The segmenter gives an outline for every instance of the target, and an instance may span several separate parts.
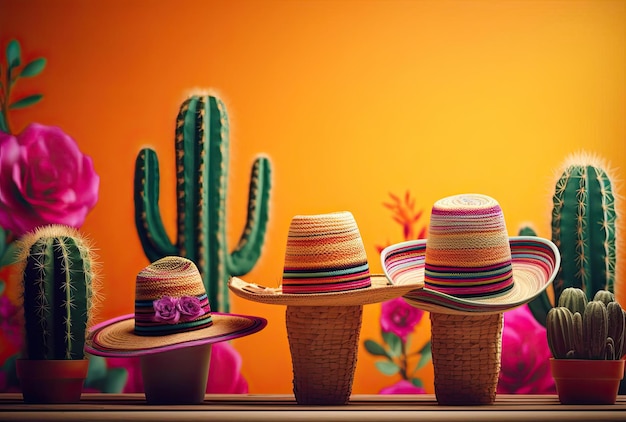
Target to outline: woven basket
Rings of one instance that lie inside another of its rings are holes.
[[[495,400],[500,367],[503,313],[483,315],[466,315],[431,313],[431,338],[435,393],[439,404],[448,405],[469,405],[492,404]]]
[[[363,306],[286,306],[286,323],[293,368],[293,389],[297,404],[343,405],[349,401],[353,382],[357,358],[359,336],[361,327]]]

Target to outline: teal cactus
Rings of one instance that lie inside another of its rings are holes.
[[[623,356],[623,351],[625,331],[625,322],[624,311],[618,302],[612,301],[606,304],[601,300],[590,300],[584,307],[582,313],[564,306],[558,306],[551,309],[547,315],[546,324],[548,343],[553,356],[558,359],[572,358],[579,359],[614,360],[619,359]],[[566,296],[575,289],[581,293],[575,298],[585,294],[581,289],[573,288],[568,288],[562,294]],[[580,304],[573,299],[566,303],[574,304],[578,310]]]
[[[260,255],[267,227],[271,171],[269,159],[261,156],[256,158],[253,164],[249,186],[247,217],[245,227],[233,252],[228,251],[226,235],[226,206],[229,142],[229,129],[226,109],[222,101],[215,97],[194,95],[182,102],[176,123],[175,140],[177,187],[177,232],[175,242],[171,241],[164,227],[159,209],[159,166],[156,152],[149,148],[142,149],[136,158],[134,186],[135,218],[136,228],[146,257],[152,262],[169,255],[182,256],[194,261],[200,272],[211,304],[217,311],[229,312],[228,277],[245,275],[254,267]]]
[[[561,294],[567,287],[581,288],[585,293],[588,300],[592,300],[596,292],[603,290],[614,292],[616,273],[616,226],[617,214],[611,179],[600,160],[592,156],[580,154],[569,158],[555,186],[552,213],[552,240],[559,249],[561,256],[561,266],[553,284],[553,302],[557,305]],[[528,304],[537,321],[544,324],[547,313],[552,306],[545,292]]]
[[[44,360],[85,359],[84,346],[87,326],[96,302],[96,265],[90,243],[76,229],[59,225],[52,225],[39,228],[23,236],[19,242],[19,261],[21,268],[23,295],[25,345],[22,357],[31,360]]]

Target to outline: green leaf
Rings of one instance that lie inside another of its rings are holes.
[[[5,289],[6,285],[6,283],[2,280],[0,280],[0,295],[2,295]]]
[[[15,68],[21,64],[21,50],[19,42],[16,40],[11,40],[7,46],[6,51],[6,56],[9,70]]]
[[[21,99],[17,101],[12,103],[9,107],[9,109],[17,109],[24,108],[30,105],[32,105],[38,102],[43,98],[43,94],[35,94],[28,96]]]
[[[365,348],[370,354],[378,356],[384,356],[390,358],[387,352],[382,345],[381,345],[373,340],[365,340],[364,344]]]
[[[432,353],[431,342],[427,342],[420,352],[421,355],[419,361],[418,361],[416,369],[420,369],[426,365],[432,358]]]
[[[423,383],[421,379],[417,378],[413,378],[410,380],[413,385],[417,387],[422,387],[423,389]]]
[[[15,241],[9,244],[4,251],[4,252],[0,258],[0,267],[16,263],[17,261],[17,256],[18,248]]]
[[[0,112],[0,131],[4,132],[5,133],[9,133],[9,131],[6,120],[4,114],[5,113]]]
[[[398,365],[392,362],[388,361],[379,361],[375,363],[375,365],[379,371],[385,375],[389,376],[394,375],[398,373],[400,369]]]
[[[401,338],[392,332],[386,332],[382,332],[383,339],[390,349],[390,356],[397,357],[401,355],[402,351],[402,342]]]
[[[37,75],[43,71],[46,65],[46,58],[37,58],[25,65],[25,66],[20,72],[19,76],[24,77],[32,77]]]
[[[105,358],[103,357],[93,355],[89,355],[89,359],[88,371],[86,381],[88,383],[102,378],[106,376],[107,371]]]

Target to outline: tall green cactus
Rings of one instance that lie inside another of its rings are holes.
[[[271,169],[268,157],[257,157],[253,164],[250,179],[246,225],[234,250],[229,253],[226,236],[226,204],[228,169],[229,137],[228,117],[223,102],[214,96],[203,96],[193,95],[182,103],[176,123],[175,140],[177,191],[177,233],[175,242],[170,241],[163,224],[159,209],[159,166],[156,152],[149,148],[142,149],[136,158],[134,184],[135,224],[141,243],[147,258],[152,262],[169,255],[182,256],[194,261],[200,272],[211,304],[217,311],[229,312],[228,280],[230,276],[243,276],[254,267],[260,255],[267,227]]]
[[[31,360],[76,359],[84,359],[84,345],[87,326],[93,309],[95,294],[95,277],[93,255],[89,244],[76,229],[59,225],[50,225],[38,229],[23,236],[19,243],[19,260],[22,270],[23,303],[25,328],[25,348],[23,357]]]
[[[552,240],[559,249],[561,256],[561,266],[553,284],[554,303],[558,305],[559,297],[565,288],[574,287],[582,289],[590,301],[599,290],[614,291],[616,263],[616,209],[611,180],[600,162],[593,157],[584,155],[571,156],[556,184],[553,197],[552,220]],[[548,312],[552,306],[544,291],[539,297],[528,304],[537,321],[544,324]]]

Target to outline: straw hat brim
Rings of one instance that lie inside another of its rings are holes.
[[[560,265],[560,254],[555,244],[546,239],[530,236],[509,237],[511,249],[514,285],[512,289],[498,296],[463,298],[440,292],[426,286],[422,289],[409,292],[403,297],[408,303],[425,311],[448,314],[477,314],[500,313],[528,303],[544,291],[554,280]],[[382,251],[381,259],[384,272],[391,282],[402,284],[424,281],[426,239],[421,239],[391,245]]]
[[[356,290],[328,293],[304,294],[287,294],[282,292],[281,288],[272,288],[248,283],[237,277],[232,277],[229,281],[229,288],[235,295],[255,302],[291,306],[355,306],[382,302],[399,297],[416,289],[421,289],[424,285],[423,280],[404,282],[396,284],[389,281],[385,275],[370,275],[371,287]]]
[[[216,343],[226,341],[256,333],[266,326],[267,322],[266,318],[211,312],[213,324],[205,328],[191,331],[160,336],[143,336],[134,334],[134,314],[129,314],[98,324],[90,329],[86,342],[85,351],[91,354],[108,357],[135,357],[189,347]]]

